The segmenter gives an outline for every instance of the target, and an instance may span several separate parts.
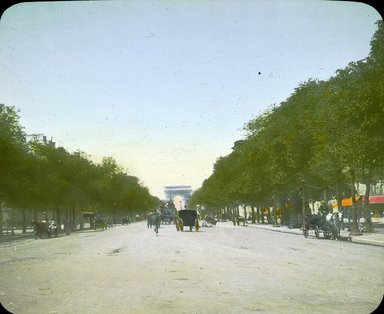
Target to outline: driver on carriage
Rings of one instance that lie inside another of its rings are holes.
[[[325,223],[326,221],[326,216],[329,214],[329,210],[327,206],[325,205],[325,201],[321,201],[321,204],[319,208],[318,207],[318,212],[321,217],[322,223]]]

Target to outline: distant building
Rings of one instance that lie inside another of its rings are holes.
[[[168,200],[174,200],[176,196],[177,197],[181,197],[183,204],[187,207],[190,198],[192,194],[192,187],[189,185],[167,185],[164,187],[164,191],[165,199]]]

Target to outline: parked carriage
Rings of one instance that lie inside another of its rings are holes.
[[[125,216],[126,217],[122,217],[121,220],[121,224],[123,225],[127,225],[131,224],[131,217]]]
[[[56,223],[52,220],[48,222],[44,221],[40,221],[32,220],[32,224],[34,228],[35,239],[39,238],[41,239],[42,238],[44,234],[50,239],[53,234],[56,238],[58,235],[58,229]]]
[[[302,226],[303,234],[307,238],[310,230],[313,230],[316,238],[320,238],[320,233],[322,233],[325,239],[331,239],[338,240],[340,237],[341,222],[339,219],[338,213],[334,213],[327,216],[323,216],[315,214],[309,214],[304,217]]]
[[[191,232],[194,226],[196,231],[199,231],[200,226],[199,224],[198,215],[196,210],[192,210],[184,209],[186,210],[182,210],[178,211],[178,217],[176,220],[176,225],[177,231],[183,231],[185,226],[189,226]]]
[[[105,218],[106,217],[101,217],[100,215],[96,215],[93,219],[93,224],[94,230],[101,229],[101,230],[105,230],[109,227],[107,226],[111,226],[110,218],[109,217]]]

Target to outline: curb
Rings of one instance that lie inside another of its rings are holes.
[[[370,245],[375,246],[384,247],[384,245],[383,241],[372,239],[367,239],[355,237],[352,237],[352,238],[351,242],[353,243],[366,245]]]
[[[351,239],[347,242],[351,242],[357,244],[370,245],[375,246],[384,247],[384,234],[383,236],[383,240],[372,239],[360,238],[360,236],[349,236],[348,234],[347,238]],[[256,225],[247,225],[247,227],[255,228],[268,231],[286,233],[292,234],[299,235],[303,236],[302,232],[296,232],[283,229],[278,229],[280,228],[279,226],[275,227],[263,227]]]

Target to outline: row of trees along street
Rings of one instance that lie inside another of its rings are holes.
[[[343,197],[352,197],[353,231],[356,231],[355,181],[367,185],[365,203],[369,200],[370,184],[384,178],[384,34],[383,21],[378,21],[376,32],[372,38],[369,56],[363,60],[352,62],[343,69],[337,70],[334,76],[325,81],[310,79],[296,88],[289,98],[247,123],[244,128],[246,132],[245,138],[236,142],[231,153],[218,159],[215,164],[213,174],[203,182],[202,187],[193,194],[190,204],[199,205],[218,212],[225,208],[232,210],[241,204],[251,206],[252,211],[271,206],[281,210],[282,223],[287,225],[298,220],[309,211],[309,200],[326,200],[332,195],[336,196],[339,206]],[[372,231],[367,202],[364,211],[368,229]]]
[[[111,216],[115,220],[127,215],[130,216],[146,212],[159,204],[159,199],[151,195],[146,187],[141,186],[138,178],[126,174],[113,158],[109,157],[104,158],[101,164],[95,164],[82,152],[70,153],[62,147],[55,147],[55,143],[39,140],[35,137],[29,138],[20,124],[18,112],[14,107],[0,104],[0,208],[4,213],[6,208],[12,208],[12,213],[6,222],[0,213],[1,232],[5,223],[20,224],[26,233],[26,227],[31,225],[31,218],[36,219],[43,212],[50,212],[55,220],[60,224],[68,219],[73,223],[82,210],[88,210]]]

